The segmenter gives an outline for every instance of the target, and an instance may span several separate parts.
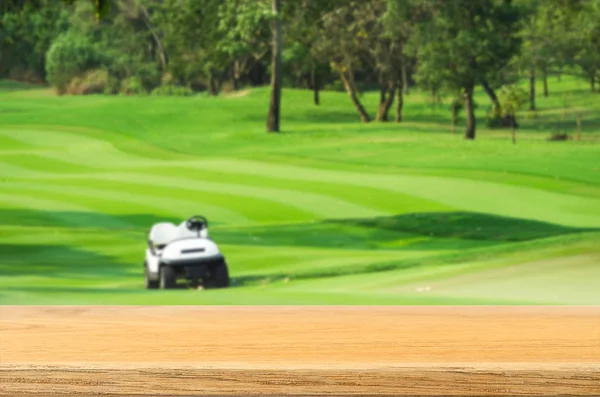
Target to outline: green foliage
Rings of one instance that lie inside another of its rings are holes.
[[[93,7],[95,20],[98,21],[102,20],[111,10],[111,0],[89,0],[89,4]],[[87,0],[61,0],[66,4],[72,5],[76,3],[80,3]]]
[[[341,3],[329,0],[322,0],[317,2],[306,1],[302,2],[291,2],[287,1],[283,3],[283,12],[285,33],[284,51],[283,55],[286,74],[299,78],[314,71],[323,80],[331,74],[328,67],[329,59],[328,53],[324,51],[326,46],[320,44],[331,39],[323,34],[323,17]]]
[[[71,80],[78,75],[88,70],[99,66],[100,62],[100,57],[91,41],[85,37],[75,33],[65,33],[60,36],[54,41],[47,54],[46,59],[46,71],[48,80],[57,90],[58,94],[63,94]]]
[[[152,90],[151,95],[156,96],[191,96],[195,94],[192,89],[188,87],[164,84]]]
[[[489,0],[479,1],[463,1],[437,2],[432,0],[424,2],[425,13],[423,19],[419,22],[411,39],[411,45],[416,48],[419,61],[419,68],[414,78],[426,88],[439,86],[450,91],[475,85],[500,71],[516,53],[518,47],[508,32],[515,31],[518,20],[518,11],[508,3]]]
[[[569,33],[576,40],[574,59],[575,63],[579,65],[589,80],[600,80],[600,2],[596,1],[588,1],[583,4],[582,12],[578,13],[574,25],[578,27]]]
[[[100,68],[85,72],[80,75],[72,78],[64,92],[71,95],[78,95],[99,94],[106,93],[111,91],[111,78],[108,72],[105,68]]]
[[[142,79],[136,76],[132,76],[122,80],[119,92],[125,95],[143,95],[148,93],[147,89],[144,85]]]
[[[460,95],[456,95],[451,99],[450,104],[450,109],[452,117],[451,118],[451,123],[454,127],[455,126],[457,125],[460,119],[460,112],[463,110],[464,106],[464,98]]]
[[[529,94],[520,86],[516,84],[509,84],[501,87],[498,93],[498,100],[499,106],[498,108],[490,106],[486,114],[486,124],[489,128],[516,127],[516,115],[529,101]]]
[[[528,101],[528,95],[526,91],[521,87],[516,85],[509,85],[501,88],[498,95],[501,106],[500,115],[503,117],[514,117],[518,111],[522,109]]]
[[[283,1],[281,17],[283,21],[283,78],[287,88],[348,88],[354,107],[360,108],[361,91],[381,88],[382,102],[392,106],[389,100],[393,91],[408,94],[415,84],[437,93],[469,92],[484,82],[490,88],[488,126],[507,126],[500,114],[494,92],[504,85],[514,84],[525,74],[531,74],[534,88],[536,79],[548,84],[548,77],[567,69],[593,86],[600,85],[599,2],[590,0],[462,0],[450,1],[428,0],[321,0],[317,1]],[[171,75],[173,84],[216,95],[220,92],[268,83],[271,65],[271,27],[274,16],[270,0],[63,0],[35,0],[2,2],[0,20],[0,77],[60,84],[56,91],[63,92],[71,77],[79,78],[72,87],[79,87],[86,71],[103,67],[109,72],[105,93],[120,93],[122,85],[124,92],[150,92],[160,86],[164,75]],[[46,77],[48,51],[57,40],[60,45],[64,32],[87,40],[98,58],[91,65],[73,66],[82,60],[76,56],[60,78],[57,67],[50,78]],[[408,104],[410,99],[397,96],[397,104]],[[367,107],[360,112],[362,119],[369,119]],[[471,114],[470,106],[462,110]]]
[[[270,39],[271,34],[270,27],[270,23],[274,17],[270,0],[228,0],[220,3],[218,10],[218,29],[223,34],[217,44],[220,49],[234,58],[245,57],[249,55],[256,59],[260,59],[266,54],[269,49]]]
[[[223,33],[219,29],[219,19],[216,18],[221,2],[214,0],[203,0],[199,1],[189,0],[180,1],[174,0],[168,0],[161,4],[157,4],[156,9],[152,16],[151,20],[162,33],[164,46],[169,56],[169,71],[176,80],[186,85],[201,82],[209,82],[224,73],[230,61],[226,52],[218,46],[223,37]]]
[[[55,38],[68,29],[68,10],[51,0],[42,0],[35,6],[30,2],[26,3],[18,12],[0,12],[0,74],[21,80],[29,75],[32,82],[45,80],[45,54]]]

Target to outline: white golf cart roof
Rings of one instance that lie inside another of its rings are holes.
[[[156,245],[166,245],[173,241],[185,238],[197,238],[198,236],[197,232],[189,230],[186,226],[186,222],[185,221],[176,226],[175,224],[168,222],[163,222],[155,224],[151,229],[149,235],[149,239]],[[200,230],[200,238],[207,238],[207,229]]]

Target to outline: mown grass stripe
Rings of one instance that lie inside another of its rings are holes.
[[[29,169],[18,166],[13,165],[1,160],[4,159],[4,156],[0,156],[0,187],[1,187],[3,182],[9,178],[22,180],[22,179],[38,177],[44,175],[44,174],[38,171],[33,171]]]
[[[130,180],[139,183],[154,185],[158,188],[177,188],[183,186],[187,189],[200,192],[219,193],[224,193],[237,196],[241,198],[246,197],[256,198],[288,205],[315,215],[315,220],[319,217],[334,218],[344,218],[350,216],[375,216],[384,214],[384,212],[375,210],[365,206],[356,205],[343,200],[333,198],[329,196],[295,191],[287,189],[254,187],[241,184],[210,182],[185,178],[172,178],[141,175],[124,172],[117,174],[106,173],[89,176],[90,179],[125,181]]]
[[[153,161],[195,160],[195,156],[169,150],[159,146],[150,144],[142,139],[103,129],[73,125],[45,124],[30,124],[24,123],[20,124],[5,125],[3,128],[6,134],[17,135],[25,131],[39,131],[45,133],[61,133],[74,135],[75,137],[82,136],[109,144],[116,149],[123,153],[130,154]],[[24,143],[13,138],[12,139],[16,142]]]
[[[600,207],[600,199],[589,198],[543,191],[520,186],[511,186],[493,182],[475,181],[469,179],[429,176],[360,174],[362,173],[313,169],[284,165],[278,166],[273,164],[248,161],[221,161],[213,160],[205,162],[204,167],[215,170],[225,169],[257,175],[294,179],[309,181],[314,180],[325,182],[341,182],[358,186],[366,186],[385,189],[439,202],[454,208],[557,223],[571,226],[594,227],[600,226],[600,213],[595,210]]]
[[[275,178],[271,176],[257,175],[228,170],[204,170],[197,176],[197,180],[212,182],[225,183],[233,183],[255,187],[283,188],[303,193],[303,192],[324,195],[358,205],[366,205],[379,211],[391,214],[426,211],[440,211],[451,210],[454,208],[434,201],[396,192],[383,187],[362,186],[359,188],[354,184],[342,182],[323,182],[315,180],[304,180],[280,178]],[[150,172],[154,175],[158,175],[166,177],[187,177],[196,173],[196,168],[166,166],[153,168]]]
[[[66,156],[56,156],[39,153],[23,152],[25,153],[12,153],[3,155],[3,159],[11,165],[37,172],[48,173],[56,173],[79,174],[87,172],[93,169],[83,165],[78,165],[75,168],[72,162],[64,160]]]
[[[75,172],[97,169],[110,169],[135,166],[155,166],[157,161],[142,157],[116,149],[110,142],[91,138],[83,139],[75,134],[65,134],[55,141],[51,138],[54,133],[43,133],[35,131],[19,131],[15,136],[19,137],[25,142],[36,146],[32,147],[29,153],[22,151],[15,153],[8,152],[7,158],[20,165],[26,164],[27,162],[38,165],[45,163],[61,163]],[[31,159],[20,159],[13,156],[20,156],[23,154]],[[90,156],[90,152],[95,154]]]
[[[133,195],[129,201],[139,202],[156,206],[156,202],[165,203],[155,208],[163,214],[165,209],[177,208],[177,216],[181,216],[181,208],[177,204],[178,200],[184,200],[194,205],[184,205],[183,207],[196,212],[201,212],[213,219],[225,221],[230,225],[246,225],[250,223],[262,223],[307,221],[315,217],[314,213],[300,210],[291,205],[258,198],[244,197],[243,201],[239,201],[239,196],[232,194],[209,192],[199,192],[184,185],[166,189],[158,188],[153,184],[135,181],[122,181],[113,179],[105,180],[92,178],[83,180],[73,177],[57,180],[37,179],[36,184],[51,189],[67,191],[78,193],[83,188],[95,190],[99,189],[97,197],[102,197],[103,192],[111,193],[116,197],[126,198],[128,194]],[[20,186],[25,187],[30,185],[21,183]]]
[[[18,194],[24,194],[28,192],[44,192],[46,196],[67,203],[85,203],[85,208],[93,215],[106,213],[116,217],[123,215],[135,220],[124,222],[131,226],[151,227],[152,222],[159,222],[161,213],[165,220],[178,220],[182,221],[192,214],[204,211],[211,214],[211,218],[218,224],[222,222],[234,222],[238,224],[248,224],[253,222],[239,213],[219,206],[205,203],[200,199],[196,201],[176,198],[166,198],[100,189],[88,188],[79,186],[49,185],[41,184],[33,185],[14,183],[7,183],[8,187],[13,187]],[[140,224],[146,220],[146,224]],[[139,217],[134,216],[139,213]]]
[[[4,211],[4,215],[0,225],[5,225],[16,221],[18,225],[25,222],[25,219],[8,219],[8,215],[12,213],[18,213],[18,209],[30,209],[34,210],[32,219],[27,220],[29,224],[39,222],[43,223],[43,218],[52,219],[57,220],[60,224],[68,226],[84,226],[88,225],[88,214],[94,214],[97,220],[101,220],[102,226],[111,227],[127,227],[128,223],[121,221],[117,218],[108,214],[96,214],[88,207],[59,200],[54,200],[27,195],[12,193],[8,194],[4,192],[0,194],[0,202],[3,202]]]

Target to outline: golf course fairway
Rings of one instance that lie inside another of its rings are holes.
[[[478,133],[476,141],[464,141],[459,130],[452,135],[446,105],[430,106],[427,96],[415,91],[406,98],[404,122],[360,124],[345,93],[323,92],[321,106],[312,105],[310,91],[284,90],[281,134],[264,133],[269,89],[257,88],[234,96],[206,97],[57,96],[49,89],[3,82],[0,86],[0,303],[4,305],[28,304],[319,305],[438,305],[487,304],[587,305],[600,303],[600,100],[581,83],[565,78],[553,84],[553,95],[539,99],[536,116],[522,111],[516,145],[511,142],[509,130],[488,130],[483,121],[485,106],[478,108]],[[144,290],[143,263],[148,228],[158,221],[181,222],[196,213],[209,219],[209,233],[227,258],[232,284],[227,290]],[[556,142],[546,140],[552,132],[565,131],[574,136],[576,111],[583,114],[581,139]],[[362,101],[372,110],[377,103],[378,93],[365,93]],[[565,93],[572,94],[568,110],[562,106]],[[488,104],[484,92],[478,92],[477,101]]]

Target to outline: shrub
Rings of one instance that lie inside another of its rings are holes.
[[[323,87],[324,92],[325,91],[344,92],[345,92],[345,88],[342,82],[338,80],[336,80],[331,83],[327,84]]]
[[[158,87],[154,89],[151,93],[151,95],[156,96],[190,96],[194,95],[192,88],[174,85],[165,84]]]
[[[25,83],[36,84],[44,84],[45,82],[43,77],[33,70],[18,67],[11,70],[8,77],[12,80]]]
[[[68,32],[61,35],[53,42],[48,51],[46,57],[46,72],[48,82],[54,86],[59,94],[64,94],[71,80],[80,75],[87,70],[99,66],[100,60],[98,55],[92,43],[85,37],[76,33]]]
[[[451,100],[449,108],[451,112],[451,125],[455,126],[457,125],[460,118],[461,111],[464,109],[464,102],[463,98],[459,95],[455,95]]]
[[[161,84],[162,74],[157,65],[153,63],[139,63],[133,71],[132,75],[136,77],[138,82],[140,83],[143,88],[145,92],[149,92]]]
[[[504,126],[503,118],[495,107],[491,106],[490,106],[487,111],[485,120],[487,128],[499,128]]]
[[[104,94],[109,95],[114,95],[119,93],[121,88],[121,81],[113,76],[109,75],[109,79],[106,86],[105,87]]]
[[[547,140],[550,141],[565,141],[570,139],[569,135],[565,133],[554,133],[550,135]]]
[[[124,79],[121,83],[119,93],[126,95],[137,95],[146,94],[147,92],[143,84],[141,78],[134,76]]]
[[[106,92],[111,82],[111,78],[106,69],[102,68],[85,72],[79,76],[77,76],[71,80],[66,90],[66,94],[77,95],[100,94]]]

